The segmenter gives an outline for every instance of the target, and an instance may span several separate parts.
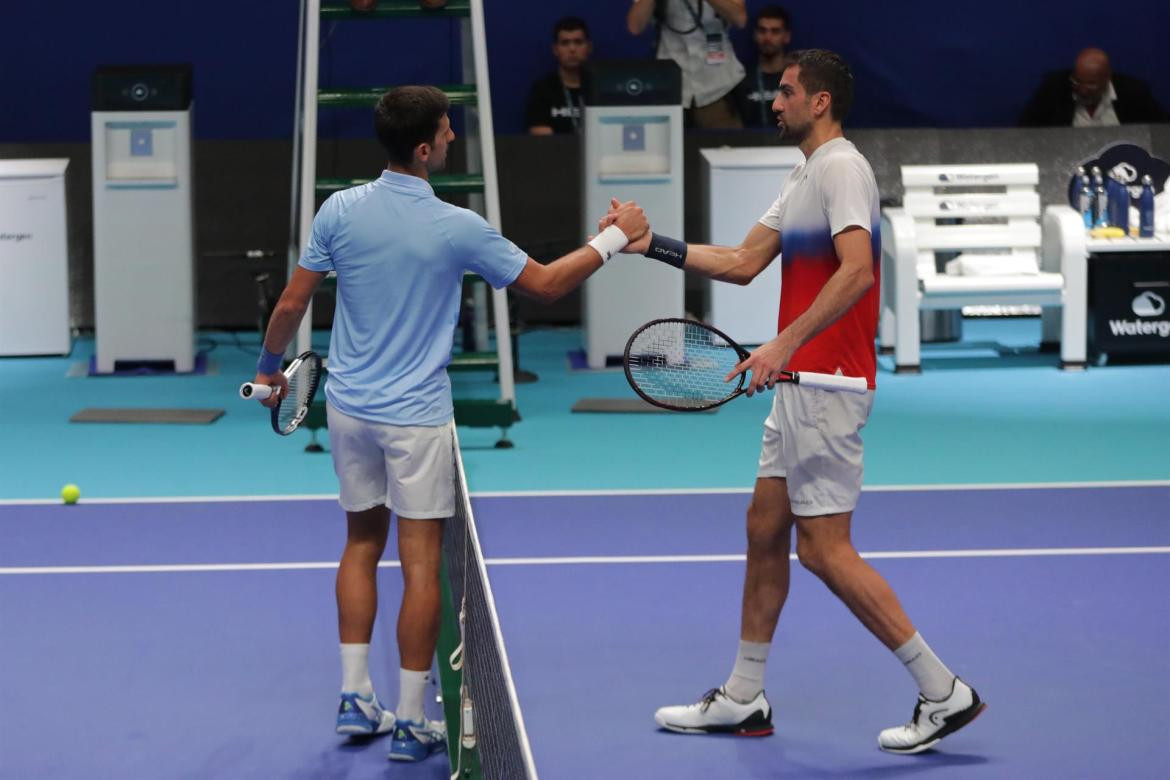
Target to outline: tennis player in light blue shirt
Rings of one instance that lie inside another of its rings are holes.
[[[496,288],[512,284],[526,267],[527,255],[474,212],[439,201],[427,179],[387,170],[376,181],[331,195],[315,218],[310,241],[298,265],[313,272],[337,271],[338,296],[330,344],[326,396],[333,408],[355,418],[401,426],[438,426],[452,419],[453,411],[450,381],[446,372],[459,313],[464,271],[475,272]]]
[[[390,163],[376,181],[332,195],[317,213],[309,242],[270,319],[254,382],[287,389],[280,362],[325,274],[336,270],[338,291],[329,356],[326,392],[330,447],[349,530],[336,581],[342,677],[336,732],[356,736],[392,731],[390,759],[417,762],[445,746],[445,723],[425,718],[423,700],[439,629],[442,520],[454,514],[453,406],[447,374],[465,271],[475,272],[491,283],[549,303],[574,289],[631,241],[640,239],[649,228],[642,210],[631,202],[617,209],[617,220],[586,245],[547,265],[537,263],[473,212],[447,204],[435,196],[428,176],[443,167],[452,140],[446,96],[434,87],[398,87],[382,96],[375,110],[375,129]],[[369,676],[369,647],[377,606],[377,566],[387,542],[391,511],[398,517],[398,548],[404,587],[397,628],[400,669],[397,712],[382,707]]]

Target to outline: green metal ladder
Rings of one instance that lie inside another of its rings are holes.
[[[470,207],[480,212],[493,227],[500,230],[500,212],[488,75],[483,0],[451,0],[441,9],[425,9],[415,0],[381,0],[373,11],[357,12],[344,0],[302,0],[298,57],[296,126],[294,132],[293,192],[288,264],[290,277],[308,240],[318,202],[337,191],[365,183],[372,179],[316,178],[317,109],[373,106],[389,86],[350,88],[319,88],[320,22],[395,20],[460,19],[464,84],[437,85],[455,106],[466,107],[468,173],[433,174],[429,181],[438,195],[468,194]],[[503,432],[497,447],[512,447],[506,431],[519,417],[516,409],[514,367],[506,290],[492,290],[495,336],[494,350],[488,336],[486,283],[477,278],[472,286],[475,309],[475,352],[453,355],[450,371],[494,371],[499,383],[499,400],[455,399],[456,424],[474,427],[497,427]],[[312,317],[311,304],[297,335],[297,353],[310,349]]]

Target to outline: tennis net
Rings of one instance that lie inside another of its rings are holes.
[[[537,776],[504,645],[494,601],[472,511],[457,435],[454,440],[456,510],[444,527],[444,552],[445,584],[449,590],[443,598],[443,628],[440,641],[439,664],[449,736],[452,778],[498,780],[536,780]]]

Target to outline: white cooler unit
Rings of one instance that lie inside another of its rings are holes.
[[[746,147],[701,150],[705,196],[707,242],[718,245],[737,246],[774,202],[792,170],[805,160],[803,153],[796,147]],[[776,336],[781,288],[781,259],[777,258],[746,287],[709,280],[709,322],[742,345],[763,344]]]
[[[67,354],[71,349],[68,290],[68,251],[65,191],[65,174],[69,161],[65,159],[25,159],[21,160],[0,160],[0,356]]]

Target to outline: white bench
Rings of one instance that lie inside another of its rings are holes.
[[[1087,269],[1084,226],[1080,216],[1068,206],[1048,206],[1041,218],[1037,166],[1033,164],[902,166],[902,177],[905,193],[902,207],[882,210],[882,300],[878,341],[884,351],[893,348],[896,372],[920,372],[920,310],[955,309],[971,305],[1042,306],[1044,341],[1060,341],[1062,368],[1084,368],[1086,356]],[[941,274],[936,267],[936,252],[958,253]],[[939,220],[961,219],[961,224],[939,224]]]

